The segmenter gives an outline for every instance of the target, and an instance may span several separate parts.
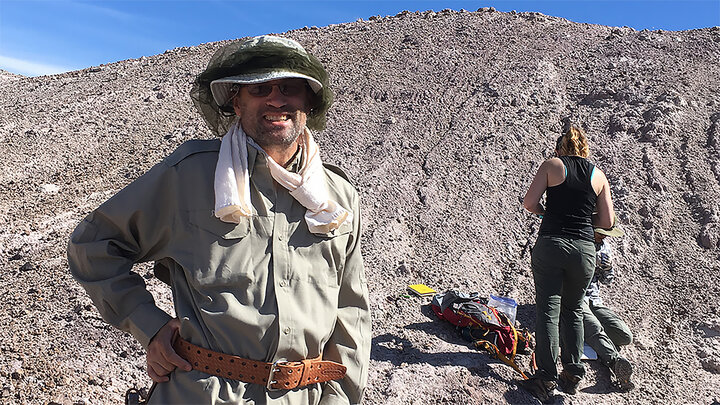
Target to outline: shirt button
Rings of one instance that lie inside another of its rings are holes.
[[[285,327],[283,331],[286,335],[290,334],[291,330],[291,328],[290,327],[286,327],[286,329]]]
[[[283,239],[284,239],[282,235],[279,235],[278,237],[278,241],[283,241]]]
[[[280,287],[285,287],[287,286],[287,282],[285,280],[281,280],[279,283]]]

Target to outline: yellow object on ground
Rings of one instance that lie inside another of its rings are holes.
[[[435,290],[423,284],[416,284],[414,285],[409,285],[408,288],[409,291],[414,294],[422,297],[427,296],[433,295],[437,293]]]

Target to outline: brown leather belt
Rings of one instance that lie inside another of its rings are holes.
[[[209,374],[217,376],[265,386],[269,390],[288,390],[312,384],[341,379],[345,376],[346,367],[336,362],[322,360],[321,357],[296,361],[279,361],[272,363],[251,360],[206,349],[188,342],[178,337],[173,346],[176,352],[190,363],[194,369]]]

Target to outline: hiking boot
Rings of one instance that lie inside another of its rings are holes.
[[[559,385],[562,391],[568,394],[572,395],[576,394],[581,378],[576,376],[572,375],[565,370],[563,370],[559,376]]]
[[[628,391],[634,389],[634,384],[630,381],[632,373],[632,366],[630,362],[623,357],[618,357],[613,363],[611,369],[615,377],[617,386],[623,391]]]
[[[518,381],[519,386],[530,393],[544,403],[548,401],[557,395],[556,382],[543,380],[537,377],[531,377],[533,378]]]

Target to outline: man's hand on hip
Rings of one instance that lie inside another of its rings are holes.
[[[185,371],[191,371],[191,365],[174,351],[172,346],[175,336],[179,333],[180,323],[179,319],[172,319],[165,324],[155,335],[150,341],[147,350],[147,373],[154,382],[160,383],[170,381],[168,376],[175,368],[179,367]]]

